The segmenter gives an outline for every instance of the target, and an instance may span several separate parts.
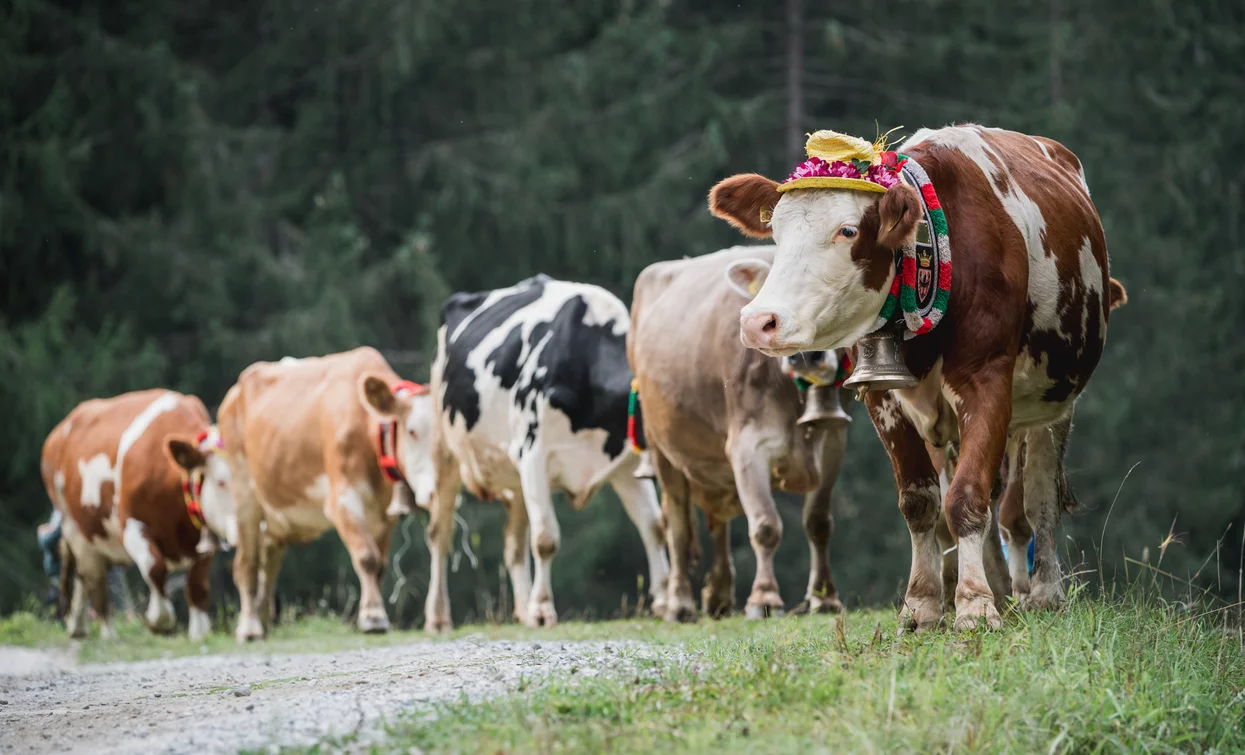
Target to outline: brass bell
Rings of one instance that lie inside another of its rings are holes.
[[[809,386],[806,395],[804,411],[797,422],[800,426],[819,422],[823,422],[833,425],[844,425],[852,421],[850,416],[843,408],[841,404],[839,387],[831,385]]]
[[[900,351],[898,339],[892,331],[879,330],[860,339],[858,343],[858,358],[852,374],[844,383],[845,387],[858,389],[858,397],[862,397],[864,392],[911,388],[917,385],[918,381],[907,368]]]
[[[634,471],[633,476],[638,479],[656,479],[656,474],[655,469],[652,465],[648,451],[644,450],[639,452],[639,463]]]

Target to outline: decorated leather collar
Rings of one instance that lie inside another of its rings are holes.
[[[378,422],[376,442],[378,465],[386,478],[393,483],[405,482],[398,458],[398,419]],[[390,388],[397,397],[416,396],[427,394],[429,390],[427,386],[407,380],[398,380]]]

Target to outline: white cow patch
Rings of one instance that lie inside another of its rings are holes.
[[[85,461],[79,460],[78,465],[78,470],[82,485],[80,497],[80,505],[98,508],[102,505],[102,487],[105,482],[113,482],[113,500],[108,501],[110,507],[115,509],[116,483],[116,478],[113,467],[107,455],[102,452]]]
[[[67,437],[70,433],[72,425],[72,421],[66,421],[62,429],[62,436]]]
[[[210,615],[205,611],[191,605],[189,612],[189,636],[191,640],[200,640],[206,637],[210,633],[211,627],[211,622]]]
[[[152,554],[150,543],[146,536],[143,523],[131,518],[126,523],[122,540],[126,551],[142,573],[145,576],[156,563],[156,557]]]
[[[304,491],[304,495],[307,500],[315,503],[324,504],[327,500],[331,490],[329,478],[327,474],[319,474],[313,481]]]
[[[363,522],[367,519],[364,503],[364,498],[355,487],[346,485],[339,489],[337,497],[337,506],[348,516],[358,522]]]

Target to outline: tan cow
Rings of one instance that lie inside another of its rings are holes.
[[[737,247],[694,258],[656,263],[643,270],[635,284],[628,352],[642,402],[644,431],[660,482],[671,565],[666,615],[669,620],[691,620],[696,616],[689,576],[694,530],[689,501],[705,512],[713,541],[714,561],[701,599],[707,614],[728,613],[733,604],[734,570],[729,557],[729,520],[743,513],[758,566],[745,612],[756,619],[783,610],[772,561],[783,532],[772,494],[773,483],[790,492],[805,493],[804,524],[811,551],[811,569],[806,602],[812,611],[841,611],[826,552],[832,529],[831,496],[846,444],[846,424],[799,426],[802,407],[799,390],[776,359],[745,349],[738,336],[737,315],[767,275],[774,247]]]
[[[170,391],[153,389],[82,402],[50,432],[42,451],[41,472],[48,495],[62,515],[63,544],[66,549],[66,574],[73,577],[71,605],[66,622],[71,637],[86,635],[87,601],[95,611],[104,637],[113,636],[106,580],[110,564],[136,564],[151,592],[145,618],[153,632],[173,631],[177,620],[165,587],[170,570],[189,568],[186,583],[190,637],[198,639],[210,632],[208,576],[213,552],[201,530],[188,509],[188,493],[199,491],[197,516],[218,535],[230,539],[236,530],[228,488],[229,469],[214,451],[215,439],[207,410],[198,398]]]
[[[227,394],[218,412],[221,436],[232,471],[239,526],[233,573],[242,602],[236,635],[239,642],[264,637],[271,618],[278,572],[287,544],[307,543],[334,527],[349,552],[362,589],[357,624],[365,632],[385,632],[390,627],[379,588],[392,527],[402,513],[408,513],[409,483],[419,504],[425,507],[434,487],[428,440],[431,429],[432,399],[414,385],[403,383],[376,349],[365,347],[322,357],[256,363],[245,370]],[[396,445],[380,450],[379,435],[394,428],[367,411],[365,393],[379,389],[389,400],[399,402],[407,419]],[[381,457],[396,458],[388,473],[381,467]],[[402,386],[396,396],[389,386]]]

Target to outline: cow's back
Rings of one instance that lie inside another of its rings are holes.
[[[355,479],[380,480],[367,412],[358,398],[358,380],[365,373],[376,374],[392,384],[398,377],[379,352],[368,346],[345,352],[325,356],[256,363],[245,369],[220,406],[218,424],[227,453],[240,459],[264,506],[276,510],[308,506],[319,509],[327,492],[322,477],[331,470]],[[317,519],[315,526],[326,527],[328,522]]]
[[[184,508],[181,476],[165,452],[166,439],[173,434],[190,440],[210,426],[210,416],[200,399],[159,388],[82,402],[52,430],[44,444],[41,468],[50,499],[90,545],[117,563],[129,560],[121,543],[126,522],[132,519],[143,523],[146,534],[169,559],[192,559],[199,537]]]
[[[546,447],[566,449],[551,460],[551,474],[576,494],[593,488],[626,450],[626,416],[631,376],[624,349],[630,313],[616,296],[595,285],[559,281],[539,274],[505,289],[454,294],[443,303],[437,355],[431,375],[443,442],[463,462],[464,472],[473,488],[504,488],[518,483],[514,466],[543,439]]]
[[[953,285],[947,317],[953,322],[964,312],[986,312],[1013,320],[1020,336],[1013,394],[1013,426],[1042,425],[1059,418],[1087,383],[1102,354],[1109,317],[1108,260],[1105,237],[1079,161],[1071,151],[1052,139],[970,125],[918,131],[899,150],[916,158],[929,173],[947,213],[953,264]],[[962,251],[973,248],[1002,249],[1002,259]]]
[[[646,437],[657,444],[681,468],[700,471],[726,482],[731,479],[725,451],[725,437],[746,423],[764,424],[781,436],[794,427],[800,409],[797,390],[783,374],[777,360],[745,348],[738,336],[738,313],[747,302],[726,280],[726,269],[735,261],[750,258],[773,262],[773,246],[739,246],[696,257],[655,263],[646,268],[637,279],[633,302],[629,354],[640,388]],[[705,465],[719,465],[710,473]]]

